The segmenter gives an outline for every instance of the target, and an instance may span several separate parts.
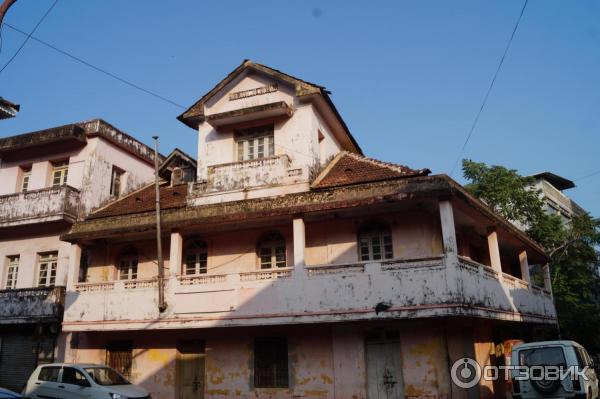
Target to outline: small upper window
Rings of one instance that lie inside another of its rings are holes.
[[[183,271],[185,275],[207,274],[207,246],[204,242],[200,241],[194,241],[186,248],[185,255],[185,263]]]
[[[138,255],[136,250],[132,249],[123,253],[119,258],[118,263],[118,276],[119,280],[132,280],[137,279],[138,271]]]
[[[236,139],[236,144],[237,160],[240,161],[269,157],[274,155],[274,128],[272,124],[268,125],[241,130],[235,131]]]
[[[29,188],[29,183],[31,175],[31,167],[27,168],[23,168],[22,171],[21,191],[23,192],[27,192]]]
[[[61,162],[53,164],[52,179],[52,187],[59,187],[67,184],[68,172],[68,161],[63,161],[65,162]]]
[[[19,256],[10,256],[6,259],[8,260],[6,275],[5,280],[5,289],[15,289],[17,281],[20,258]]]
[[[389,227],[382,224],[374,223],[363,226],[359,231],[358,238],[359,253],[361,261],[367,261],[387,259],[393,259],[393,252],[392,235]]]
[[[54,286],[55,284],[57,270],[58,252],[51,252],[49,253],[39,254],[38,257],[39,261],[38,272],[38,286],[41,287],[45,286],[47,287]]]
[[[111,178],[110,195],[113,197],[119,197],[121,194],[122,182],[123,184],[124,171],[114,166],[113,166]]]
[[[286,241],[280,233],[275,232],[268,235],[259,243],[258,248],[261,269],[279,268],[286,267]]]

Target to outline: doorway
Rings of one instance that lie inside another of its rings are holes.
[[[205,345],[204,341],[197,340],[177,341],[176,372],[176,394],[178,399],[200,399],[204,398],[205,386]]]
[[[401,358],[401,349],[398,331],[377,331],[369,334],[366,339],[365,343],[367,372],[367,393],[369,399],[404,399],[403,381]]]

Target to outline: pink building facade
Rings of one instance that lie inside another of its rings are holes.
[[[57,339],[60,334],[71,245],[60,240],[60,235],[69,231],[72,224],[112,198],[119,198],[153,178],[153,150],[101,120],[93,120],[0,139],[0,304],[0,386],[20,390],[37,363],[54,361]]]
[[[150,391],[153,398],[462,398],[504,396],[505,384],[485,382],[466,391],[451,384],[450,371],[453,362],[467,356],[487,365],[503,362],[503,344],[513,339],[529,340],[553,330],[557,319],[548,280],[543,288],[530,283],[529,266],[542,265],[547,273],[548,257],[538,245],[467,192],[449,177],[365,157],[323,87],[247,60],[178,118],[198,133],[198,157],[195,176],[189,178],[190,159],[180,152],[160,186],[165,281],[158,280],[153,186],[137,190],[90,215],[61,237],[71,246],[60,355],[66,361],[110,364]],[[163,287],[167,308],[159,311],[159,283]],[[76,261],[82,252],[89,254],[85,266]]]

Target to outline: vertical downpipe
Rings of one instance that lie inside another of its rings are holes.
[[[155,171],[155,184],[156,206],[156,222],[157,244],[158,272],[158,308],[161,313],[165,311],[167,307],[164,296],[164,266],[162,253],[161,230],[161,214],[160,201],[159,178],[158,169],[159,171],[158,150],[158,136],[153,136],[155,147],[154,151]]]

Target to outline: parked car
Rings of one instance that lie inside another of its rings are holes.
[[[531,372],[529,378],[523,379],[526,375],[519,371],[512,371],[512,385],[513,397],[517,399],[558,398],[593,399],[597,399],[599,394],[598,385],[598,378],[594,368],[595,364],[584,347],[573,341],[544,341],[520,344],[513,347],[510,364],[529,367],[538,366],[557,366],[565,370],[571,367],[577,367],[581,370],[585,369],[584,374],[586,378],[572,378],[564,373],[563,378],[549,378],[538,372]]]
[[[22,394],[28,398],[95,399],[150,399],[148,392],[142,388],[132,384],[124,377],[114,369],[103,365],[91,364],[48,364],[37,367],[30,377]]]
[[[19,394],[10,390],[4,388],[0,388],[0,399],[10,399],[21,398],[23,397]]]

